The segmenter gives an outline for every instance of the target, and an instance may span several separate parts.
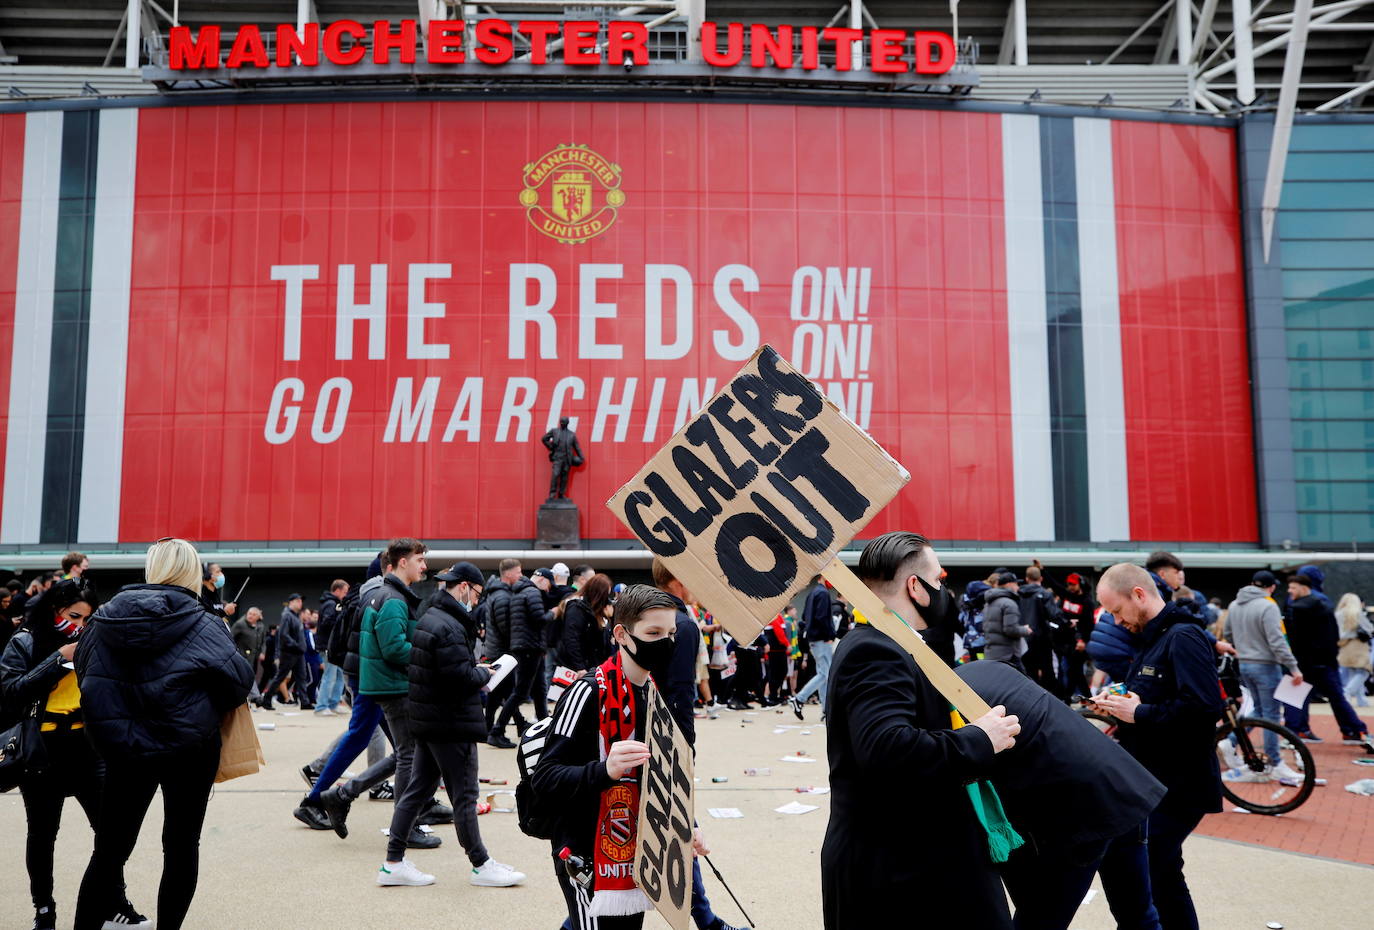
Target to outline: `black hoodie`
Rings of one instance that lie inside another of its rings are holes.
[[[136,758],[168,754],[218,741],[222,715],[246,701],[254,673],[238,651],[224,622],[206,610],[189,590],[171,585],[140,584],[127,586],[95,613],[80,640],[75,659],[87,734],[103,757]]]

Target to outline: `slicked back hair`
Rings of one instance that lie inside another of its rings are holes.
[[[886,588],[900,576],[904,578],[914,572],[916,566],[930,547],[929,541],[920,534],[902,531],[886,533],[874,539],[867,544],[861,554],[857,569],[858,577],[873,589]]]
[[[676,611],[677,606],[671,595],[654,587],[640,584],[627,586],[621,593],[615,603],[612,623],[623,626],[631,633],[644,612],[652,609],[665,608]]]

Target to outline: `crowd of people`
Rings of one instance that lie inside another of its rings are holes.
[[[813,701],[826,722],[833,804],[821,868],[826,928],[881,926],[892,894],[960,887],[962,925],[984,927],[1015,926],[1066,927],[1096,874],[1120,927],[1193,928],[1198,922],[1183,873],[1182,844],[1206,813],[1220,809],[1220,781],[1295,777],[1268,741],[1269,771],[1219,766],[1214,734],[1221,707],[1216,655],[1234,653],[1257,715],[1285,723],[1306,740],[1317,741],[1305,707],[1282,706],[1271,696],[1284,674],[1329,702],[1345,741],[1366,744],[1369,729],[1349,704],[1366,705],[1373,626],[1354,593],[1332,605],[1320,569],[1305,565],[1285,579],[1259,570],[1227,606],[1186,586],[1184,565],[1170,552],[1155,552],[1144,564],[1056,576],[1037,561],[1017,573],[1003,567],[953,593],[933,547],[916,533],[890,533],[866,546],[857,573],[994,711],[974,721],[960,719],[909,656],[820,578],[747,641],[733,638],[658,558],[649,584],[620,584],[588,565],[537,567],[506,559],[489,576],[467,561],[431,574],[424,542],[394,539],[355,582],[335,579],[313,610],[292,593],[275,624],[225,598],[225,572],[181,539],[162,540],[148,550],[144,583],[127,586],[103,604],[86,576],[90,560],[72,552],[59,569],[0,591],[5,646],[0,671],[3,730],[27,713],[40,723],[42,757],[19,782],[28,823],[26,860],[37,930],[55,928],[53,849],[65,797],[77,799],[94,831],[94,851],[78,891],[76,928],[150,926],[130,901],[122,876],[154,792],[161,787],[168,821],[156,915],[162,928],[182,927],[195,892],[200,828],[219,759],[220,721],[246,700],[266,711],[283,702],[348,722],[300,771],[309,788],[292,813],[306,827],[347,839],[351,804],[363,795],[395,802],[376,883],[422,887],[438,882],[407,855],[443,843],[433,826],[452,823],[477,887],[506,887],[528,881],[526,873],[491,856],[480,835],[479,744],[515,752],[522,777],[517,793],[521,829],[550,842],[550,867],[566,901],[568,930],[638,928],[650,904],[633,882],[634,826],[612,812],[638,803],[639,771],[650,757],[644,734],[646,688],[652,677],[689,745],[701,720],[759,706],[788,708],[802,720]],[[697,930],[733,930],[713,910],[694,864],[691,912]],[[1080,703],[1117,718],[1119,745],[1106,740],[1071,707]],[[1050,814],[1059,795],[1075,810],[1072,825]],[[892,792],[922,798],[920,805],[891,805]],[[366,753],[366,769],[344,781],[345,772]]]

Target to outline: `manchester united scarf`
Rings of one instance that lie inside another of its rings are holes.
[[[596,917],[626,916],[652,910],[652,903],[636,886],[633,873],[640,794],[639,772],[626,774],[601,794],[594,859],[595,871],[594,894],[589,913]],[[622,669],[621,654],[618,649],[614,655],[595,670],[599,701],[599,757],[604,763],[610,748],[616,741],[634,739],[637,711],[631,686]]]

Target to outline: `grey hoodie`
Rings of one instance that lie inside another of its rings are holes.
[[[1298,672],[1298,664],[1283,631],[1281,613],[1277,605],[1262,588],[1252,585],[1248,585],[1240,590],[1228,610],[1224,630],[1225,637],[1236,649],[1240,661],[1261,662],[1281,665],[1292,674]]]

